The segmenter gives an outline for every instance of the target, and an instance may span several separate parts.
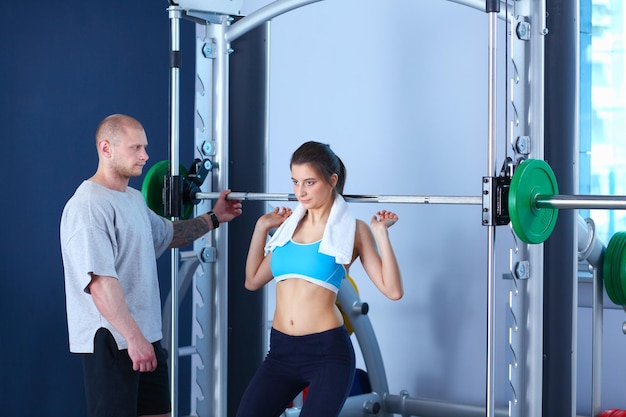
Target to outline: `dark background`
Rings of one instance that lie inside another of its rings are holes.
[[[3,171],[2,202],[5,220],[1,229],[0,274],[0,410],[4,415],[59,416],[85,416],[81,366],[78,356],[69,353],[66,324],[63,273],[59,241],[59,221],[64,204],[80,183],[94,173],[97,165],[94,135],[98,122],[111,113],[124,113],[134,116],[144,125],[149,141],[149,166],[168,157],[169,67],[169,21],[166,0],[102,1],[67,0],[60,2],[25,0],[3,4],[0,27],[1,137],[0,165]],[[193,23],[181,24],[181,50],[185,51],[181,73],[181,163],[189,164],[193,155],[182,143],[193,143]],[[169,256],[167,252],[159,262],[161,276],[169,274]],[[163,298],[169,291],[169,279],[161,279]],[[136,178],[130,184],[140,189],[142,178]],[[189,379],[181,374],[181,383]]]

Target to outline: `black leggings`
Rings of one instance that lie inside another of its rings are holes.
[[[299,393],[308,386],[307,394],[299,417],[337,417],[351,388],[355,370],[355,353],[346,327],[342,327],[306,336],[290,336],[273,329],[271,331],[269,352],[248,386],[239,405],[237,417],[279,417]]]

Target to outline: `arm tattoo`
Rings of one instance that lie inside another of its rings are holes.
[[[169,246],[171,248],[178,248],[186,246],[192,243],[196,239],[202,236],[211,230],[212,230],[212,223],[206,214],[187,220],[174,221],[173,224],[174,231],[173,238]]]

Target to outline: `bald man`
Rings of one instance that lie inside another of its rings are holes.
[[[189,220],[171,221],[159,216],[148,208],[140,192],[128,185],[131,177],[140,176],[148,158],[146,133],[138,120],[126,115],[117,114],[106,117],[99,125],[96,132],[96,146],[99,160],[97,170],[91,178],[82,182],[63,210],[60,228],[60,237],[65,276],[66,299],[70,352],[82,354],[88,417],[170,416],[170,405],[167,354],[161,346],[161,305],[156,260],[166,249],[185,246],[242,213],[241,201],[227,200],[228,189],[223,191],[210,212]]]

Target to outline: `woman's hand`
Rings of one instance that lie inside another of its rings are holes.
[[[262,216],[258,219],[257,224],[263,228],[263,229],[268,230],[278,227],[292,214],[292,209],[288,207],[276,207],[273,211],[266,214]]]
[[[378,227],[383,227],[388,228],[397,222],[399,218],[397,214],[393,212],[383,210],[377,212],[372,218],[370,224],[373,230]]]

